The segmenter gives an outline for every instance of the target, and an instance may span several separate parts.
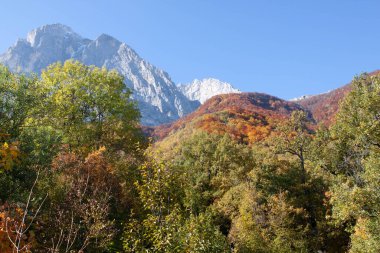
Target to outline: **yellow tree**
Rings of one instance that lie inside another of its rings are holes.
[[[43,97],[36,107],[30,123],[31,126],[38,125],[49,126],[63,136],[63,142],[72,148],[86,151],[99,149],[102,146],[106,146],[110,150],[127,150],[135,147],[131,143],[135,143],[140,137],[138,128],[139,120],[139,112],[136,107],[135,103],[130,100],[131,92],[125,85],[123,77],[115,71],[109,71],[104,68],[99,68],[92,66],[87,66],[78,62],[68,61],[63,64],[58,63],[50,66],[42,72],[41,79],[39,82],[39,90]]]

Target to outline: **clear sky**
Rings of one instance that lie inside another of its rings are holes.
[[[229,82],[243,91],[257,91],[264,92],[287,99],[302,95],[320,93],[343,85],[349,82],[353,76],[365,71],[369,72],[380,68],[380,0],[320,0],[316,1],[298,0],[121,0],[48,0],[44,1],[40,0],[5,0],[1,2],[0,29],[0,52],[3,52],[20,37],[25,37],[28,31],[45,24],[60,23],[67,25],[83,36],[92,39],[103,33],[109,34],[131,46],[145,59],[168,72],[175,82],[188,82],[195,78],[213,77]]]

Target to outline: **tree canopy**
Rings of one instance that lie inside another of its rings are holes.
[[[221,111],[217,111],[218,101],[212,99],[208,109],[193,125],[184,126],[161,142],[151,143],[144,135],[139,124],[139,112],[123,77],[116,72],[71,61],[50,65],[40,76],[13,74],[5,66],[0,66],[0,252],[174,252],[274,252],[380,252],[380,245],[380,179],[380,76],[363,74],[354,79],[351,91],[343,101],[335,121],[328,127],[316,125],[311,114],[298,106],[264,95],[234,95]],[[245,109],[238,108],[239,100],[245,98]],[[249,99],[260,99],[253,104]],[[271,112],[280,108],[280,113]]]

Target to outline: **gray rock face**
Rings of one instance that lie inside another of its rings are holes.
[[[93,40],[83,38],[68,27],[60,24],[48,25],[35,29],[28,34],[26,39],[20,39],[11,47],[4,54],[0,55],[0,63],[9,67],[12,71],[29,73],[32,72],[39,73],[50,64],[58,61],[63,62],[69,59],[77,60],[87,65],[93,65],[110,69],[115,69],[125,77],[125,83],[133,92],[133,97],[138,103],[142,117],[141,122],[143,125],[152,126],[170,122],[175,120],[193,111],[199,106],[199,102],[195,101],[190,101],[178,88],[172,81],[167,73],[151,64],[143,59],[131,48],[127,45],[108,35],[104,34]]]
[[[219,80],[214,78],[208,78],[200,80],[196,79],[192,82],[188,84],[180,84],[178,87],[187,98],[193,101],[198,101],[202,104],[208,99],[216,95],[222,94],[237,93],[242,93],[237,89],[236,89],[230,84]]]

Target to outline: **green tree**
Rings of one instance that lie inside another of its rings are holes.
[[[237,252],[300,252],[326,250],[326,232],[327,222],[325,218],[327,210],[324,205],[325,197],[324,193],[327,189],[327,185],[323,182],[323,177],[315,169],[311,154],[312,132],[309,128],[310,121],[305,113],[301,111],[295,111],[290,119],[281,123],[266,141],[253,146],[254,167],[246,175],[246,180],[226,193],[219,204],[220,210],[230,217],[232,223],[229,238],[234,245]]]
[[[327,210],[324,206],[325,196],[324,194],[327,190],[327,185],[324,181],[323,175],[313,162],[313,158],[312,153],[314,134],[311,128],[311,121],[308,117],[307,113],[303,111],[294,111],[289,121],[283,124],[278,127],[278,132],[272,141],[274,141],[274,152],[279,155],[291,155],[288,159],[290,165],[293,169],[295,185],[289,185],[285,188],[291,200],[287,203],[299,209],[298,213],[302,214],[303,218],[297,221],[299,226],[303,227],[306,234],[307,250],[320,250],[326,248],[326,230],[327,222],[325,218]]]
[[[19,136],[26,119],[38,100],[39,100],[38,93],[36,93],[36,77],[34,76],[29,77],[12,73],[7,67],[0,65],[0,132],[9,134],[11,139],[15,140]]]
[[[230,252],[230,248],[225,236],[221,233],[219,227],[215,225],[215,223],[210,213],[206,212],[197,216],[191,215],[189,218],[181,228],[179,232],[181,236],[181,252],[211,253],[215,253]]]
[[[364,74],[354,79],[352,90],[343,102],[337,117],[336,124],[332,126],[330,133],[330,142],[325,147],[325,166],[334,176],[334,182],[331,188],[331,196],[330,201],[333,206],[332,217],[341,224],[346,224],[351,232],[351,247],[350,252],[378,252],[380,243],[380,232],[378,228],[380,207],[379,189],[380,183],[378,179],[380,175],[379,165],[380,153],[380,76],[371,76]]]
[[[176,170],[167,163],[161,162],[155,157],[147,154],[147,160],[139,168],[139,178],[135,183],[138,193],[138,197],[141,203],[140,210],[129,219],[124,232],[124,250],[128,252],[181,252],[179,241],[179,229],[182,223],[182,215],[180,209],[180,201],[182,189],[178,182],[178,174]]]
[[[106,146],[108,150],[131,150],[140,137],[138,128],[139,114],[134,102],[130,100],[131,91],[125,85],[122,77],[115,71],[109,71],[92,66],[88,67],[78,62],[68,61],[63,64],[57,63],[50,66],[42,72],[41,79],[38,83],[39,92],[43,95],[43,99],[39,102],[29,122],[29,127],[38,126],[48,126],[62,135],[63,143],[69,145],[72,149],[87,150],[96,150],[102,146]]]
[[[245,180],[246,173],[252,168],[253,162],[250,149],[245,144],[239,144],[227,135],[221,136],[200,132],[193,135],[182,143],[180,151],[175,162],[182,172],[185,195],[184,205],[189,209],[192,214],[196,215],[202,212],[216,200],[220,198],[229,189],[234,186]]]
[[[309,218],[308,222],[311,230],[311,235],[318,235],[318,230],[315,206],[313,200],[312,192],[313,185],[308,184],[309,179],[309,172],[307,171],[306,164],[307,157],[312,139],[312,135],[308,127],[309,120],[306,113],[302,110],[293,112],[289,121],[278,128],[279,134],[274,140],[275,142],[275,153],[286,153],[292,155],[297,159],[299,171],[300,187],[303,187],[303,194],[302,201],[304,204],[305,209],[308,213]]]
[[[26,199],[22,195],[23,191],[27,192],[31,188],[35,172],[23,166],[24,159],[29,156],[23,150],[23,143],[20,136],[26,128],[25,125],[27,118],[39,99],[39,95],[36,91],[36,83],[37,79],[34,75],[28,76],[15,74],[10,71],[7,67],[0,65],[0,202],[6,202],[12,194],[15,199],[17,195],[19,201]]]

